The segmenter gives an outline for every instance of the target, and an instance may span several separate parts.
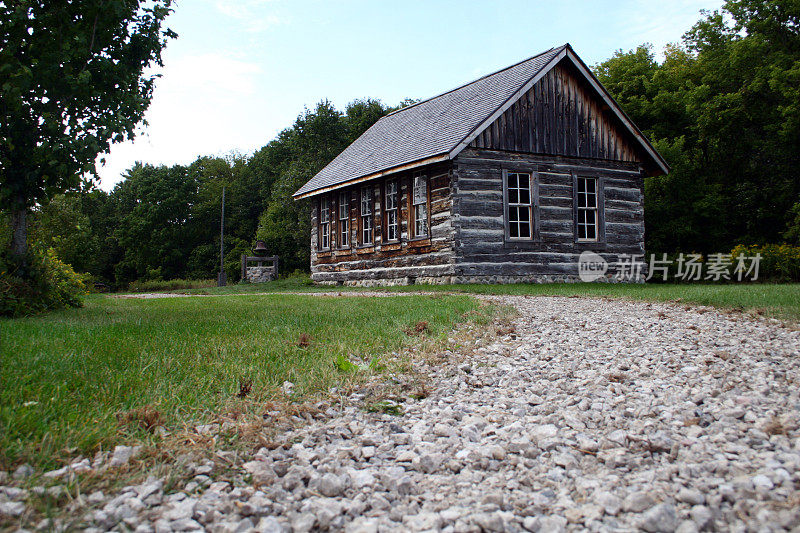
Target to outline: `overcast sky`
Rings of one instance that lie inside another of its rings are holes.
[[[200,155],[224,155],[233,151],[248,155],[271,140],[281,130],[290,126],[299,113],[327,97],[339,110],[356,98],[373,97],[393,106],[404,98],[427,98],[568,41],[589,66],[608,58],[617,49],[629,50],[646,41],[659,50],[667,43],[676,41],[700,16],[700,9],[719,9],[721,0],[636,0],[488,1],[278,0],[177,0],[175,12],[167,23],[180,37],[169,43],[147,118],[149,124],[135,141],[113,146],[104,166],[98,166],[102,189],[110,190],[136,161],[157,164],[189,163]]]

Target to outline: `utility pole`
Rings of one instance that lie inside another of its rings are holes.
[[[224,266],[224,224],[225,202],[225,186],[223,186],[222,193],[221,222],[220,220],[220,271],[218,275],[218,286],[222,287],[226,285],[226,274]]]

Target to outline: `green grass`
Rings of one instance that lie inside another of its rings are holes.
[[[588,296],[622,298],[651,301],[678,301],[690,304],[708,305],[721,308],[757,311],[764,316],[795,320],[800,320],[800,283],[781,284],[761,283],[693,284],[653,284],[557,283],[553,284],[465,285],[420,285],[377,288],[371,290],[398,292],[417,291],[480,294],[533,295],[549,296]],[[206,294],[231,294],[247,292],[278,292],[287,291],[306,292],[367,290],[344,287],[332,287],[314,286],[308,278],[294,277],[269,283],[233,285],[229,287],[205,289]]]
[[[765,316],[796,320],[800,319],[800,284],[628,284],[577,283],[573,284],[521,284],[499,285],[452,285],[431,287],[432,290],[458,293],[479,294],[533,295],[550,296],[587,296],[621,298],[651,301],[675,301],[683,303],[705,305],[728,309],[735,309],[757,311]],[[423,287],[411,287],[393,288],[393,290],[418,290]]]
[[[116,414],[150,405],[161,413],[169,430],[210,420],[223,409],[253,409],[272,396],[285,380],[293,382],[300,396],[348,383],[353,375],[335,368],[336,357],[352,355],[366,361],[422,340],[406,335],[403,330],[421,320],[429,323],[428,341],[438,341],[481,304],[469,296],[401,296],[381,298],[324,298],[307,295],[250,295],[207,298],[119,299],[96,295],[87,298],[85,307],[29,318],[0,321],[0,470],[26,460],[42,467],[55,466],[63,457],[146,437],[143,431],[130,431],[117,422]],[[252,380],[252,392],[245,401],[235,398],[241,381]],[[300,334],[311,336],[309,347],[298,347]]]

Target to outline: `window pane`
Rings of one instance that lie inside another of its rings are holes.
[[[522,189],[521,188],[520,193],[519,203],[529,205],[531,204],[530,195],[530,190],[528,189]]]
[[[529,182],[531,177],[527,174],[517,174],[518,183],[519,188],[524,189],[529,189],[530,187]]]
[[[397,214],[396,210],[387,212],[387,236],[388,240],[397,240]]]
[[[595,225],[596,221],[596,211],[592,210],[586,210],[588,211],[584,211],[585,215],[586,223],[590,225]]]
[[[413,203],[418,204],[427,203],[427,183],[425,177],[414,177],[413,196]]]
[[[528,238],[531,236],[530,231],[530,224],[528,223],[520,223],[520,237],[523,238]]]
[[[386,190],[386,209],[393,209],[397,207],[397,183],[393,181],[387,183]]]
[[[371,189],[362,189],[361,194],[361,214],[363,215],[372,214],[372,193]]]
[[[509,223],[513,224],[519,221],[519,208],[514,206],[510,206],[508,210],[509,216],[508,214]]]
[[[508,174],[508,188],[517,188],[518,186],[517,174]]]
[[[508,200],[510,204],[518,204],[519,202],[519,194],[518,189],[513,189],[509,188],[508,191]]]
[[[594,193],[595,191],[596,180],[593,178],[587,178],[586,180],[585,178],[586,186],[586,191],[589,193]]]
[[[529,208],[525,207],[520,207],[518,208],[519,216],[519,221],[522,222],[529,222],[530,218],[530,212]]]
[[[325,223],[329,221],[329,202],[327,198],[323,198],[321,201],[320,218],[321,223]]]
[[[592,193],[588,193],[587,196],[586,203],[586,207],[592,208],[596,208],[596,194]]]
[[[509,236],[512,238],[518,238],[519,236],[519,228],[518,224],[515,222],[509,224]]]
[[[415,224],[414,229],[415,236],[423,236],[427,234],[427,213],[426,204],[421,204],[414,207],[414,220]]]

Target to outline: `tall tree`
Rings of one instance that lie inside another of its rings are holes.
[[[665,155],[673,170],[669,176],[650,178],[646,182],[645,209],[648,248],[653,251],[686,251],[715,252],[731,248],[738,243],[751,244],[782,241],[794,235],[792,206],[800,202],[800,24],[800,4],[795,0],[728,0],[720,12],[707,13],[685,34],[682,46],[672,45],[665,50],[665,60],[658,64],[647,46],[625,53],[621,52],[596,67],[598,77]]]
[[[87,174],[91,179],[96,175],[95,162],[99,154],[108,150],[111,143],[132,138],[151,100],[156,75],[144,73],[149,66],[162,65],[162,51],[169,39],[177,36],[163,25],[171,10],[171,0],[18,0],[0,3],[0,159],[0,203],[12,212],[12,254],[23,258],[27,251],[26,218],[31,207],[48,201],[53,195],[76,189]]]

